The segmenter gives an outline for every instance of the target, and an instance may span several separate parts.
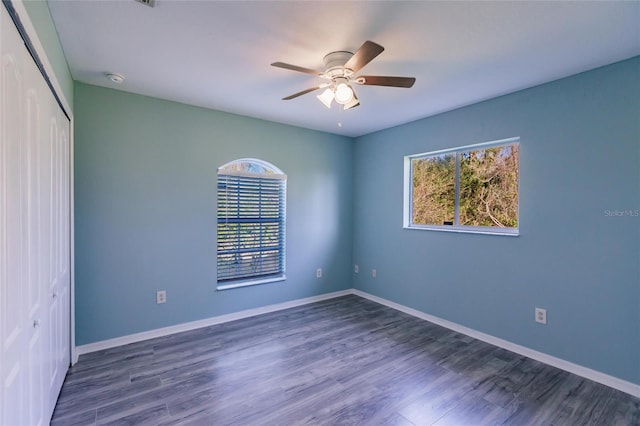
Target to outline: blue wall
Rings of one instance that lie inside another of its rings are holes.
[[[640,210],[640,58],[630,60],[359,138],[355,141],[354,208],[354,260],[361,267],[353,282],[356,288],[424,312],[563,359],[633,382],[640,383],[640,216],[607,217],[606,210]],[[520,237],[514,237],[407,230],[402,228],[403,192],[403,156],[516,136],[520,136]],[[534,307],[547,308],[548,324],[544,326],[534,322]],[[372,269],[377,268],[378,278],[371,278]]]
[[[77,83],[75,87],[76,271],[76,341],[79,345],[195,320],[353,287],[462,325],[638,384],[640,379],[640,217],[607,215],[606,210],[640,210],[640,57],[620,63],[356,139],[336,136]],[[515,136],[521,137],[520,196],[520,237],[513,237],[406,230],[402,228],[403,156]],[[241,157],[256,157],[271,162],[288,173],[287,282],[223,291],[215,291],[215,175],[217,166]],[[548,309],[548,325],[533,322],[534,306]],[[167,289],[168,303],[155,305],[155,290]],[[360,274],[351,274],[351,260],[360,265]],[[316,280],[315,268],[322,267],[326,276]],[[379,276],[374,280],[369,272],[376,267]]]
[[[348,138],[248,118],[88,85],[75,83],[75,164],[76,344],[80,345],[158,328],[267,305],[351,288],[352,230],[352,183],[353,141]],[[225,163],[242,157],[254,157],[273,163],[287,174],[287,281],[216,292],[216,170]],[[156,305],[155,294],[158,289],[167,290],[167,304]],[[323,278],[317,280],[315,273],[318,267],[323,268]]]

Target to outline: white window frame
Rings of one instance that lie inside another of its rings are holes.
[[[459,225],[459,183],[460,165],[458,153],[492,147],[515,144],[520,145],[520,138],[518,137],[504,139],[441,150],[423,153],[409,155],[404,157],[404,184],[403,207],[403,229],[466,233],[512,236],[519,236],[520,222],[519,207],[520,209],[519,182],[518,180],[518,228],[512,228],[486,227],[484,226],[478,227],[463,225]],[[453,225],[428,225],[416,224],[412,223],[413,195],[412,160],[427,157],[444,154],[456,154],[455,193],[455,217]]]
[[[219,176],[221,175],[241,178],[245,177],[258,179],[262,178],[272,180],[278,180],[282,182],[282,191],[280,203],[281,217],[281,227],[280,231],[281,241],[280,249],[281,267],[278,274],[259,275],[254,277],[232,279],[226,278],[221,281],[218,270],[216,274],[217,290],[223,290],[256,285],[277,282],[286,280],[285,269],[286,271],[286,188],[287,176],[278,168],[272,164],[262,160],[251,158],[242,158],[225,164],[218,169],[218,181],[216,186],[217,190],[217,199],[220,195],[219,190],[220,181]],[[237,164],[243,163],[250,163],[258,166],[268,171],[268,173],[263,173],[240,171],[230,171],[229,168]],[[216,222],[219,224],[221,219],[219,206],[217,204],[216,211]],[[216,241],[216,260],[218,265],[219,248],[218,244],[219,238],[217,234]]]

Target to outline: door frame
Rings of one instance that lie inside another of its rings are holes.
[[[70,221],[69,225],[70,251],[70,302],[70,354],[71,366],[78,362],[78,355],[75,343],[75,276],[74,211],[74,117],[71,105],[64,92],[51,64],[47,53],[41,42],[34,25],[24,5],[22,0],[2,0],[10,16],[17,19],[17,25],[20,32],[26,34],[27,40],[23,40],[29,50],[33,50],[37,57],[37,62],[41,71],[45,73],[45,77],[50,83],[50,87],[53,91],[63,110],[69,119],[70,124],[69,135],[69,203]],[[11,6],[12,10],[7,7],[7,3]]]

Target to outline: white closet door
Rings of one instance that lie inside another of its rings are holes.
[[[0,6],[0,269],[0,425],[39,425],[48,424],[70,360],[70,252],[69,123],[25,46],[4,6]]]
[[[21,65],[24,61],[24,53],[10,48],[21,42],[8,28],[6,12],[1,9],[0,45],[2,68],[0,95],[1,99],[0,124],[0,170],[1,176],[0,197],[0,372],[2,405],[0,409],[0,424],[27,424],[30,420],[28,408],[29,401],[24,396],[28,392],[29,360],[24,355],[28,340],[33,333],[26,308],[25,278],[27,242],[22,239],[26,222],[23,192],[26,184],[26,168],[23,160],[25,147],[23,143],[21,117],[23,109],[22,98],[24,77]]]
[[[48,332],[50,352],[48,374],[48,401],[53,401],[54,405],[49,407],[52,412],[70,362],[70,254],[69,165],[69,122],[56,104],[52,104],[49,143],[44,143],[50,147],[50,174],[44,185],[47,189],[44,201],[48,206],[49,214],[42,215],[43,219],[53,225],[49,227],[49,247],[44,247],[44,252],[50,256],[46,263],[49,268],[46,297],[47,297],[48,321],[51,328]]]
[[[46,423],[46,405],[44,387],[44,368],[47,360],[45,345],[47,323],[43,317],[44,293],[45,289],[42,284],[41,267],[42,224],[40,220],[41,208],[39,193],[41,157],[39,150],[39,142],[41,138],[40,123],[42,115],[42,89],[37,68],[22,66],[24,77],[22,95],[23,112],[18,123],[22,126],[23,163],[26,167],[26,177],[22,197],[26,201],[24,229],[25,235],[22,240],[26,243],[26,297],[25,297],[29,328],[27,348],[27,366],[29,373],[27,389],[30,395],[29,424],[40,425]]]

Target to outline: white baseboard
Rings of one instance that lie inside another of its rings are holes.
[[[359,296],[427,321],[496,346],[605,385],[640,398],[640,385],[629,382],[606,374],[499,338],[417,310],[356,289],[350,289],[291,301],[242,311],[148,331],[79,346],[75,348],[76,357],[74,365],[80,355],[177,333],[232,321],[321,301],[351,294]]]
[[[368,293],[353,288],[352,294],[362,297],[408,314],[493,345],[530,358],[610,387],[640,398],[640,385],[632,383],[580,365],[525,347],[478,331],[425,313]]]
[[[125,345],[159,337],[219,324],[263,314],[282,310],[307,304],[352,294],[352,290],[349,289],[301,299],[266,306],[200,320],[133,334],[79,346],[76,347],[75,353],[78,357],[83,354]]]

